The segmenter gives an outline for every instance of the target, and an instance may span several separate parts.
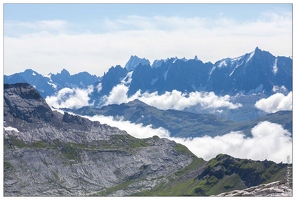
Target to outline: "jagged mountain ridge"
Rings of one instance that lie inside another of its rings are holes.
[[[95,84],[101,79],[95,75],[91,75],[87,72],[81,72],[77,74],[71,75],[67,70],[63,69],[60,73],[54,74],[42,75],[35,71],[31,69],[24,70],[26,71],[10,75],[4,75],[4,83],[10,84],[19,83],[28,83],[36,88],[40,93],[43,98],[54,95],[57,92],[65,87],[70,88],[81,88],[83,89]]]
[[[158,94],[162,94],[166,91],[176,90],[189,93],[195,91],[211,91],[218,95],[227,95],[261,93],[267,94],[268,96],[274,93],[273,89],[277,86],[279,87],[284,86],[288,91],[292,91],[292,59],[287,57],[279,56],[274,56],[269,52],[261,50],[258,47],[252,52],[236,58],[226,58],[218,61],[214,64],[210,62],[204,63],[196,58],[194,59],[181,59],[173,58],[165,60],[159,60],[151,66],[147,64],[139,62],[137,66],[128,68],[134,68],[131,77],[131,81],[128,85],[129,88],[128,93],[129,97],[134,94],[139,90],[142,92],[158,92]],[[127,75],[128,69],[124,68],[118,67],[118,78],[115,82],[111,82],[107,87],[112,88],[122,81]],[[109,95],[110,89],[104,92],[95,93],[91,99],[95,99],[104,95]],[[107,77],[109,72],[105,73]]]
[[[223,135],[233,131],[243,131],[246,136],[251,136],[251,129],[259,123],[263,121],[267,121],[280,124],[292,134],[292,111],[280,111],[276,113],[266,115],[250,121],[236,122],[228,120],[209,114],[200,114],[182,111],[170,110],[160,110],[154,107],[148,105],[138,100],[135,100],[128,103],[124,103],[119,105],[115,104],[108,105],[101,108],[83,107],[79,109],[64,109],[80,115],[87,115],[89,116],[100,115],[118,117],[122,117],[126,120],[137,124],[150,125],[154,128],[162,127],[170,131],[172,137],[179,137],[184,138],[193,137],[201,137],[205,135],[212,136]]]
[[[51,96],[64,87],[75,88],[73,87],[84,88],[90,85],[94,85],[94,89],[90,97],[90,102],[94,102],[94,106],[102,106],[102,101],[101,97],[109,95],[111,91],[116,85],[124,83],[128,88],[127,94],[130,96],[141,90],[142,93],[147,92],[158,92],[158,94],[162,94],[167,91],[177,90],[188,93],[196,91],[214,92],[216,95],[220,95],[253,94],[264,93],[267,97],[275,93],[274,88],[283,86],[287,92],[292,91],[292,58],[281,56],[275,56],[267,51],[262,50],[257,47],[254,51],[236,58],[228,58],[222,59],[214,63],[209,62],[205,63],[195,57],[194,59],[183,59],[174,58],[159,60],[155,60],[151,66],[150,61],[144,58],[140,58],[134,55],[129,60],[124,67],[117,65],[109,69],[101,78],[84,72],[75,75],[71,75],[64,69],[60,73],[43,76],[32,70],[29,70],[8,76],[4,74],[4,83],[28,82],[29,84],[34,85],[43,97]]]
[[[35,88],[28,84],[4,85],[4,196],[102,196],[157,195],[206,195],[217,194],[235,189],[242,189],[254,185],[283,179],[287,165],[266,161],[262,162],[243,159],[236,159],[226,155],[220,156],[207,162],[195,156],[185,147],[172,141],[155,137],[144,139],[137,139],[116,128],[66,113],[64,115],[56,111],[52,111],[40,94]],[[241,174],[254,172],[254,179],[245,180]],[[230,185],[233,175],[237,181],[241,180],[239,187]],[[218,165],[223,165],[224,175],[218,177],[219,171]],[[207,188],[208,183],[216,186],[216,190]],[[229,163],[235,164],[229,169]],[[256,166],[261,166],[259,172]],[[224,185],[227,178],[228,185]],[[199,193],[201,188],[204,193]],[[242,164],[247,164],[244,168]]]

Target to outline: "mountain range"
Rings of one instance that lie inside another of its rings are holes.
[[[196,58],[188,60],[184,58],[183,59],[173,58],[154,61],[152,67],[146,59],[142,59],[132,56],[128,62],[125,68],[118,66],[109,70],[98,84],[101,84],[100,88],[109,88],[105,90],[94,91],[93,95],[93,99],[109,94],[113,87],[122,82],[129,86],[128,93],[129,97],[139,90],[142,92],[158,92],[158,94],[162,94],[167,91],[175,90],[188,93],[196,91],[202,91],[213,92],[218,95],[227,95],[262,93],[269,95],[274,93],[273,89],[277,85],[279,87],[284,86],[288,92],[292,90],[292,59],[288,57],[278,56],[277,57],[266,51],[261,50],[257,47],[254,51],[236,58],[226,58],[213,63],[210,62],[204,63]],[[132,68],[131,63],[138,64]],[[107,82],[112,77],[114,81]]]
[[[223,135],[233,131],[243,131],[247,137],[251,136],[251,129],[260,122],[267,121],[281,125],[291,133],[292,133],[292,111],[281,111],[265,115],[256,119],[249,121],[236,122],[213,115],[209,114],[201,114],[183,111],[171,110],[173,109],[165,110],[161,110],[137,100],[133,101],[128,103],[107,105],[100,108],[95,108],[87,106],[77,109],[65,109],[66,111],[70,111],[77,114],[89,116],[100,115],[118,117],[123,117],[123,120],[138,124],[141,124],[145,126],[152,125],[153,128],[159,128],[161,127],[167,129],[170,133],[172,137],[179,137],[184,138],[193,137],[212,136]]]
[[[208,93],[212,92],[219,97],[229,97],[229,102],[242,105],[235,109],[230,109],[223,107],[216,109],[202,107],[199,104],[184,108],[183,110],[194,113],[212,114],[233,121],[243,121],[254,120],[262,116],[268,114],[254,106],[257,101],[263,98],[267,98],[274,94],[279,92],[285,95],[292,91],[292,59],[289,57],[279,56],[275,56],[268,52],[260,49],[257,46],[254,51],[235,58],[224,58],[214,63],[208,62],[204,63],[196,57],[194,59],[178,58],[171,58],[156,60],[151,63],[147,58],[140,58],[135,55],[131,56],[123,68],[119,65],[113,66],[101,77],[84,72],[72,75],[65,69],[60,73],[54,74],[42,75],[30,69],[11,75],[4,75],[4,83],[15,83],[26,82],[34,86],[44,98],[58,95],[59,91],[65,88],[74,88],[85,89],[91,86],[92,90],[88,94],[88,101],[82,105],[88,104],[99,108],[108,104],[107,100],[116,86],[124,86],[126,89],[116,98],[118,99],[125,95],[129,97],[136,94],[145,93],[159,95],[174,91],[181,92],[184,97],[188,97],[193,92]],[[69,98],[66,96],[59,101]]]
[[[87,72],[81,72],[77,74],[71,75],[67,70],[63,69],[60,73],[54,74],[42,75],[31,69],[28,69],[23,72],[16,73],[11,75],[4,75],[4,83],[10,84],[19,83],[28,83],[36,88],[40,93],[42,97],[46,98],[47,96],[51,96],[55,94],[60,90],[64,88],[81,88],[83,89],[89,86],[94,84],[100,80],[100,77],[95,75],[91,75]]]
[[[163,139],[156,136],[144,139],[137,139],[118,129],[104,124],[64,112],[63,114],[52,110],[37,90],[32,86],[26,83],[4,84],[4,196],[151,196],[201,196],[216,195],[222,193],[286,179],[286,173],[289,165],[270,161],[256,161],[245,159],[237,159],[223,153],[208,161],[198,158],[184,146],[168,139]]]
[[[274,56],[267,51],[262,50],[257,47],[254,51],[236,58],[224,58],[214,63],[208,62],[205,63],[195,57],[194,59],[184,59],[172,58],[160,60],[155,60],[151,66],[149,60],[132,55],[130,59],[123,68],[119,65],[112,67],[101,77],[84,72],[79,73],[71,76],[65,69],[56,74],[42,75],[30,69],[11,75],[4,75],[4,83],[9,83],[26,82],[36,87],[43,97],[54,95],[59,90],[65,87],[75,87],[84,88],[92,84],[96,88],[91,95],[91,101],[96,100],[95,105],[100,105],[99,98],[110,93],[114,86],[122,83],[128,86],[128,96],[135,94],[139,90],[143,93],[145,92],[163,94],[165,92],[175,90],[185,93],[200,91],[213,92],[217,95],[223,95],[250,94],[264,93],[268,95],[274,94],[275,87],[284,88],[288,92],[292,90],[292,58],[281,56]]]

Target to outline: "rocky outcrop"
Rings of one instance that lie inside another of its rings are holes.
[[[230,192],[222,193],[216,196],[222,197],[226,197],[243,196],[248,196],[267,197],[292,197],[292,187],[287,184],[287,182],[283,181],[277,181],[275,182],[270,183],[266,184],[263,184],[245,189],[243,190],[235,190]]]
[[[269,183],[281,180],[287,180],[287,177],[292,176],[291,167],[287,168],[287,164],[279,164],[269,161],[255,161],[247,159],[239,159],[223,154],[219,154],[214,158],[202,164],[198,167],[189,166],[176,174],[181,174],[167,184],[165,184],[160,187],[156,187],[148,191],[140,193],[139,195],[164,196],[210,196],[222,194],[232,194],[232,191],[236,191],[236,193],[240,194],[240,190],[252,191],[254,186],[262,185],[261,188],[269,185]],[[265,196],[269,191],[272,195],[273,190],[265,190]],[[259,195],[261,194],[255,192],[253,196]],[[288,180],[291,185],[293,180]],[[278,195],[282,194],[285,195],[285,193],[279,193]]]
[[[39,93],[30,85],[26,83],[17,83],[19,84],[11,85],[5,84],[4,87],[5,92],[4,95],[4,116],[8,116],[10,115],[14,118],[20,119],[30,123],[36,121],[40,120],[49,121],[53,116],[50,108],[46,103]]]
[[[4,196],[86,196],[90,195],[107,196],[123,196],[149,189],[162,182],[168,182],[168,177],[192,162],[193,154],[188,151],[178,151],[177,144],[172,141],[155,137],[142,140],[135,138],[116,128],[66,113],[64,115],[52,111],[34,88],[27,84],[17,84],[13,85],[5,85],[4,90],[4,190]]]

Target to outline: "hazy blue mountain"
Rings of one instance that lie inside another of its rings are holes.
[[[285,86],[286,89],[290,91],[292,90],[292,59],[285,57],[276,57],[268,52],[260,50],[258,47],[252,52],[244,55],[240,57],[231,59],[227,58],[216,62],[210,72],[206,89],[208,91],[213,91],[217,94],[234,94],[241,92],[245,94],[263,92],[271,94],[274,86]]]
[[[124,84],[127,88],[127,95],[131,96],[138,91],[151,93],[157,91],[159,95],[169,91],[176,90],[187,94],[191,92],[213,92],[219,96],[230,95],[230,99],[232,103],[241,103],[242,107],[235,109],[220,108],[218,111],[201,108],[198,104],[185,109],[185,110],[195,113],[209,113],[233,121],[242,121],[254,119],[267,114],[253,106],[259,99],[268,97],[276,92],[275,88],[279,88],[287,94],[292,88],[292,59],[288,57],[278,56],[277,57],[266,51],[261,50],[257,47],[254,51],[235,58],[225,58],[213,63],[209,62],[205,63],[200,60],[196,57],[192,59],[178,58],[177,57],[164,59],[154,61],[151,66],[149,60],[135,56],[131,56],[124,68],[119,65],[112,66],[101,78],[84,72],[72,75],[65,69],[56,74],[42,75],[32,70],[29,70],[8,76],[4,75],[4,83],[8,83],[27,82],[35,87],[40,92],[43,97],[49,96],[66,87],[72,88],[76,87],[81,88],[85,88],[90,85],[94,85],[94,89],[90,96],[90,102],[94,102],[94,107],[100,107],[104,105],[106,98],[101,98],[109,95],[113,88],[119,84]]]
[[[44,98],[48,96],[52,96],[58,91],[66,87],[71,88],[85,88],[95,83],[101,79],[95,75],[91,75],[86,72],[81,72],[77,74],[71,75],[67,70],[63,69],[60,73],[54,74],[42,75],[32,69],[28,69],[23,72],[16,73],[11,75],[4,75],[4,83],[10,83],[8,84],[19,83],[28,83],[34,86],[40,93]]]
[[[23,83],[27,81],[20,75],[18,74],[14,74],[9,76],[4,75],[4,83],[9,84],[19,83]]]
[[[261,50],[257,47],[254,51],[236,58],[228,58],[222,59],[213,64],[210,62],[205,63],[195,57],[194,59],[186,59],[170,58],[163,60],[155,60],[151,66],[149,60],[135,56],[131,56],[124,68],[118,65],[109,69],[101,78],[84,72],[72,75],[65,69],[56,74],[42,75],[30,69],[19,73],[8,76],[4,75],[4,83],[13,83],[25,81],[35,86],[40,93],[44,97],[51,95],[55,92],[65,87],[75,87],[84,88],[90,85],[94,85],[96,89],[91,96],[93,100],[96,100],[95,105],[101,104],[99,98],[110,93],[113,87],[123,82],[129,87],[128,94],[130,96],[134,94],[139,90],[142,92],[158,92],[158,94],[162,94],[167,91],[177,90],[183,92],[204,91],[209,92],[213,92],[217,95],[256,94],[263,93],[268,96],[274,93],[274,87],[285,87],[287,91],[292,91],[292,59],[287,57],[280,56],[276,57],[266,51]]]
[[[50,78],[46,76],[44,76],[35,71],[34,71],[31,69],[27,69],[23,72],[18,73],[8,76],[4,75],[4,83],[11,83],[9,84],[17,83],[21,83],[23,82],[28,83],[36,88],[40,93],[43,97],[50,96],[54,94],[57,88],[56,84],[50,81]],[[20,77],[22,78],[17,78]]]
[[[151,66],[148,60],[132,56],[124,68],[118,67],[111,70],[104,75],[101,82],[95,84],[100,86],[101,90],[99,92],[95,91],[93,95],[93,100],[104,95],[109,95],[109,93],[116,84],[124,83],[128,88],[128,96],[132,96],[140,89],[142,93],[147,92],[158,92],[158,94],[162,94],[168,91],[176,90],[188,93],[196,91],[214,92],[217,95],[229,95],[233,96],[237,94],[249,95],[250,94],[265,94],[267,97],[274,93],[274,87],[284,87],[288,92],[292,90],[292,58],[280,56],[276,57],[266,51],[261,50],[257,47],[254,51],[236,58],[228,58],[222,59],[213,64],[210,62],[205,63],[195,57],[194,59],[185,59],[171,58],[163,60],[155,60]],[[116,75],[111,75],[111,71],[116,71]],[[96,101],[94,105],[100,105],[100,101]],[[126,82],[127,78],[130,81]]]
[[[105,73],[101,80],[95,83],[94,86],[95,89],[91,96],[92,98],[92,100],[96,101],[96,103],[100,102],[100,98],[104,95],[109,95],[110,91],[111,93],[112,88],[121,83],[121,82],[126,76],[128,72],[126,68],[122,68],[120,65],[116,65],[114,68],[113,66],[107,71],[109,72]]]

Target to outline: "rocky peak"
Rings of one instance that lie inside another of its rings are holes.
[[[64,68],[61,72],[61,74],[68,77],[69,75],[70,77],[70,73],[65,69]]]
[[[52,112],[50,108],[37,90],[32,86],[27,83],[19,83],[15,84],[4,84],[4,115],[11,115],[16,118],[24,120],[28,122],[32,122],[37,120],[42,119],[46,121],[50,120],[52,116]]]
[[[139,64],[146,65],[150,65],[150,61],[148,59],[144,58],[140,58],[135,55],[134,56],[132,55],[127,63],[126,62],[125,68],[129,71],[133,71]]]

